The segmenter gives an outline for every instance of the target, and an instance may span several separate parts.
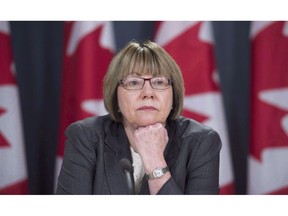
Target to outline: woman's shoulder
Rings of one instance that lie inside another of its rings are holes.
[[[111,119],[109,114],[101,116],[97,116],[87,117],[87,118],[76,121],[73,123],[71,124],[78,124],[85,127],[91,127],[95,128],[95,126],[97,127],[99,125],[107,123],[112,121],[112,119]]]
[[[217,148],[217,152],[221,147],[221,140],[219,135],[217,131],[211,127],[192,119],[186,117],[180,116],[175,120],[176,126],[177,135],[179,139],[183,141],[183,143],[189,143],[198,144],[202,143],[203,147],[212,145]]]
[[[101,133],[101,131],[104,131],[107,126],[112,124],[114,122],[111,118],[109,114],[101,116],[94,116],[79,120],[72,123],[67,127],[67,131],[76,130],[80,128],[86,130],[84,131],[88,132],[90,131],[94,133],[96,132]]]
[[[212,131],[214,131],[214,129],[209,126],[199,122],[193,119],[182,116],[179,116],[175,121],[177,129],[180,131],[182,131],[184,133],[208,133]]]

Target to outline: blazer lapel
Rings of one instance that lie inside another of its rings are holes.
[[[109,189],[111,194],[128,194],[128,187],[125,175],[121,169],[119,162],[122,158],[127,158],[132,163],[132,158],[130,148],[130,146],[123,127],[121,123],[114,123],[110,129],[107,134],[105,141],[104,164],[105,174]],[[133,172],[132,177],[133,179]],[[134,183],[134,178],[133,181]]]
[[[170,170],[171,174],[173,174],[173,170],[176,164],[176,163],[180,149],[180,143],[176,134],[177,129],[175,123],[177,121],[167,121],[166,128],[169,137],[169,141],[164,152],[164,156],[167,164]]]

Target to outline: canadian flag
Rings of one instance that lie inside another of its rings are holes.
[[[62,77],[61,103],[60,114],[60,127],[58,151],[56,166],[56,173],[55,177],[58,178],[62,162],[62,158],[64,153],[64,145],[66,137],[64,133],[67,126],[73,122],[90,116],[108,114],[104,106],[102,90],[102,82],[109,64],[116,50],[114,37],[113,22],[98,21],[78,21],[76,22],[66,22],[65,25],[64,42],[65,50],[64,63]]]
[[[288,22],[262,22],[258,21],[251,24],[252,58],[251,96],[251,132],[249,165],[248,194],[288,194]]]
[[[16,83],[14,65],[12,54],[11,40],[10,33],[9,22],[2,21],[0,24],[0,194],[28,194],[28,185],[25,154],[23,133],[22,128],[22,124],[18,91],[18,88]]]
[[[222,97],[219,86],[218,74],[216,69],[213,51],[213,40],[210,22],[184,22],[176,21],[174,22],[169,21],[165,22],[160,22],[158,26],[155,38],[155,42],[162,46],[176,61],[180,67],[182,71],[185,84],[185,94],[183,115],[194,119],[214,128],[219,134],[223,144],[220,155],[220,194],[234,194],[234,179],[232,171],[232,164],[230,154],[230,150],[226,126],[225,113],[223,107]]]

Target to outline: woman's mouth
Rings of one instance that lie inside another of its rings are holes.
[[[150,111],[154,110],[158,110],[154,107],[152,106],[143,106],[139,108],[138,109],[138,110],[142,110],[147,111],[152,110]]]

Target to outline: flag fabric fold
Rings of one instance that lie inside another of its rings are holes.
[[[251,56],[252,60],[251,79],[251,107],[250,112],[251,119],[250,126],[250,136],[248,170],[249,170],[248,179],[248,194],[288,194],[288,100],[288,22],[268,22],[256,21],[251,23]]]
[[[157,23],[155,38],[155,42],[162,46],[176,61],[180,67],[183,75],[185,86],[185,94],[183,115],[196,120],[214,128],[219,134],[223,144],[220,155],[220,194],[234,194],[234,181],[227,128],[226,123],[225,114],[220,87],[213,49],[213,37],[211,27],[211,22],[193,22],[167,21]]]
[[[0,194],[28,194],[28,180],[26,166],[26,161],[23,132],[18,89],[15,76],[14,63],[13,58],[9,22],[1,21],[0,24]]]
[[[55,178],[58,178],[63,158],[65,141],[65,130],[68,125],[75,121],[95,115],[102,115],[107,113],[104,106],[102,90],[102,82],[109,64],[115,52],[116,48],[114,38],[113,23],[106,21],[79,21],[75,22],[65,22],[64,43],[64,58],[61,89],[60,125],[58,149],[56,164],[56,169]]]

